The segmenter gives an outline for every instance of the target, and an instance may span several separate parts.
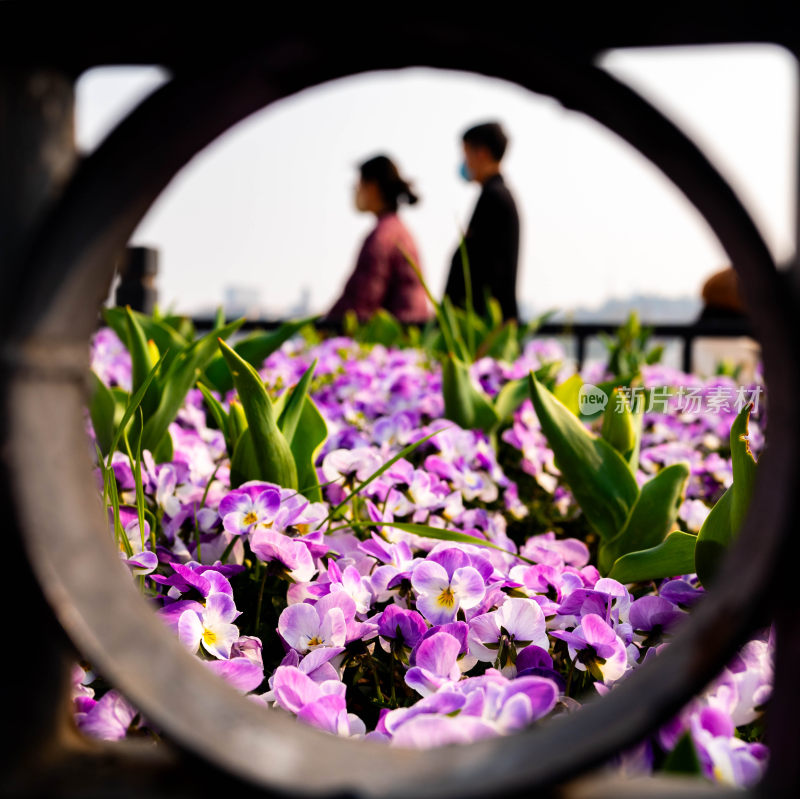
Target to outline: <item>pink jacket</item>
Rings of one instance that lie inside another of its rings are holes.
[[[380,217],[375,228],[364,241],[355,266],[340,297],[328,314],[328,318],[337,320],[342,318],[347,310],[355,311],[360,321],[366,320],[380,308],[384,308],[402,322],[418,322],[427,320],[431,315],[431,310],[424,290],[414,271],[403,254],[401,247],[412,259],[419,268],[419,258],[413,238],[396,213],[389,213]]]

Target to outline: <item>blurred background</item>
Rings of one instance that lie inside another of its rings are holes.
[[[701,309],[700,290],[704,280],[728,261],[702,219],[660,173],[623,142],[592,121],[510,83],[465,73],[416,68],[393,72],[377,72],[328,83],[279,102],[243,121],[202,152],[172,181],[133,236],[132,243],[157,248],[161,256],[157,284],[160,308],[206,316],[222,303],[229,314],[276,319],[326,311],[339,294],[374,218],[356,211],[352,200],[359,162],[385,151],[414,182],[423,201],[400,212],[418,242],[424,272],[435,294],[443,291],[450,257],[474,205],[479,188],[460,179],[461,132],[474,123],[499,119],[512,137],[503,172],[520,208],[522,233],[518,295],[523,319],[555,308],[574,321],[620,321],[635,308],[645,321],[691,321]],[[600,64],[644,94],[694,137],[742,197],[778,262],[786,262],[795,252],[796,137],[798,80],[793,59],[777,46],[730,46],[611,51]],[[90,152],[123,115],[170,76],[158,68],[116,68],[95,69],[82,75],[77,88],[77,139],[82,151]]]

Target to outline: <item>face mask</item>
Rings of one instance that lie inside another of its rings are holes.
[[[468,182],[472,181],[472,175],[465,161],[462,161],[459,170],[459,174],[462,179]]]

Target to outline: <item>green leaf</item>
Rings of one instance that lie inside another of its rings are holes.
[[[181,336],[187,342],[191,342],[195,337],[195,328],[191,319],[184,315],[168,314],[157,320],[165,326],[173,330]]]
[[[601,433],[602,437],[618,451],[626,462],[634,475],[638,467],[639,442],[641,434],[641,414],[632,412],[626,396],[618,388],[614,388],[604,413]]]
[[[515,320],[510,320],[500,327],[490,330],[482,342],[476,354],[476,359],[485,356],[489,356],[497,360],[510,363],[518,358],[520,350],[518,325]]]
[[[526,378],[508,381],[500,390],[494,399],[494,407],[500,424],[504,424],[509,422],[513,419],[513,415],[518,409],[529,395],[528,379]]]
[[[166,356],[162,367],[168,368],[171,360],[189,344],[191,339],[183,336],[174,328],[162,321],[135,311],[130,311],[131,315],[140,326],[147,340],[153,340],[161,353]],[[103,315],[107,323],[131,351],[128,339],[127,316],[126,309],[117,307],[103,309]]]
[[[498,413],[485,393],[474,386],[465,363],[454,355],[448,354],[442,363],[442,386],[446,417],[465,429],[480,429],[488,434],[496,427],[499,421]]]
[[[291,389],[286,389],[279,396],[275,397],[270,393],[274,415],[278,419],[279,428],[280,426],[280,419],[284,412],[287,402],[291,395]]]
[[[296,466],[298,483],[302,487],[299,492],[312,502],[321,502],[323,498],[320,486],[318,484],[318,476],[314,465],[317,457],[328,435],[327,425],[324,418],[311,398],[305,395],[301,413],[298,424],[290,445]]]
[[[491,548],[505,553],[528,563],[533,562],[516,553],[511,552],[489,541],[472,536],[459,531],[432,527],[425,524],[397,522],[370,522],[366,523],[354,522],[349,524],[350,527],[359,528],[359,527],[386,526],[423,537],[438,540],[469,544]]]
[[[587,519],[603,540],[610,540],[622,531],[639,493],[639,488],[625,461],[607,442],[595,436],[557,399],[530,374],[529,385],[532,401],[543,431],[554,454],[556,463]]]
[[[229,455],[232,455],[234,442],[230,441],[228,425],[228,414],[222,405],[211,393],[204,385],[198,383],[198,387],[202,394],[216,426],[222,433],[225,438],[227,448]]]
[[[538,368],[534,373],[534,377],[546,388],[551,391],[555,391],[556,387],[556,380],[561,369],[561,361],[547,361]]]
[[[225,325],[226,318],[224,308],[223,306],[218,306],[216,310],[212,329],[215,331],[221,330]]]
[[[623,584],[646,581],[694,573],[694,554],[697,537],[680,531],[676,531],[667,536],[664,542],[653,548],[626,554],[615,562],[609,576]]]
[[[317,364],[316,358],[302,376],[296,385],[288,392],[288,396],[278,418],[278,426],[291,447],[299,422],[305,406],[304,402]],[[301,485],[305,484],[301,480]]]
[[[122,436],[129,422],[133,415],[139,407],[144,396],[155,376],[163,364],[164,356],[156,363],[143,384],[129,399],[121,420],[117,428],[109,450],[107,462],[107,467],[111,468],[111,457],[113,453],[118,447]]]
[[[372,344],[380,344],[386,347],[396,346],[403,338],[403,328],[397,319],[390,313],[384,309],[379,309],[360,329],[357,334],[357,339],[362,342]]]
[[[462,334],[462,326],[459,322],[457,316],[456,311],[449,297],[445,295],[442,301],[442,314],[447,324],[448,329],[450,330],[455,354],[464,362],[472,362],[472,355],[467,346]]]
[[[128,349],[131,357],[132,371],[132,391],[136,391],[144,382],[158,358],[153,359],[144,331],[128,306],[125,310],[128,336]],[[158,380],[155,380],[143,398],[141,405],[145,418],[149,418],[157,406],[159,399]]]
[[[469,355],[468,361],[476,361],[477,351],[469,348],[472,346],[469,342],[471,336],[474,342],[481,342],[489,337],[490,331],[481,317],[474,313],[470,316],[464,309],[453,306],[453,311],[454,317],[457,322],[468,353],[475,353],[475,355]]]
[[[499,301],[494,297],[490,297],[486,305],[490,328],[493,330],[499,329],[503,324],[503,316],[502,307]]]
[[[704,586],[711,585],[732,536],[731,510],[733,493],[733,484],[725,492],[713,507],[703,523],[698,534],[695,555],[695,570]]]
[[[674,529],[679,509],[684,497],[686,485],[690,474],[690,469],[688,463],[676,463],[664,468],[642,487],[624,528],[618,536],[600,546],[598,567],[604,575],[611,569],[617,559],[628,553],[652,548],[661,543],[670,531]]]
[[[132,390],[136,391],[142,384],[151,370],[154,364],[151,360],[146,337],[142,328],[128,306],[125,310],[128,336],[128,348],[131,356],[132,366]]]
[[[231,348],[220,339],[219,346],[230,369],[247,421],[249,434],[254,450],[251,466],[255,463],[256,473],[247,475],[246,479],[257,479],[275,483],[282,487],[296,489],[298,485],[295,461],[288,443],[278,427],[269,396],[257,371]],[[244,433],[237,445],[237,450],[246,445],[242,442],[248,434]]]
[[[757,466],[751,453],[747,437],[750,405],[741,410],[732,424],[730,438],[733,478],[732,484],[714,506],[699,531],[695,556],[696,571],[703,585],[707,587],[712,583],[728,546],[738,532],[745,517],[754,486]]]
[[[284,343],[317,317],[308,317],[303,319],[287,322],[272,332],[257,331],[237,342],[234,349],[241,358],[258,370],[262,365],[265,359],[279,348]],[[214,358],[210,361],[205,371],[205,376],[208,382],[216,389],[222,393],[226,392],[233,388],[232,376],[221,353],[216,353]]]
[[[156,463],[168,463],[173,460],[174,450],[171,435],[167,430],[159,441],[155,446],[152,451],[153,458]]]
[[[94,372],[90,372],[92,385],[89,409],[91,419],[98,445],[103,456],[108,455],[114,435],[114,422],[116,410],[116,402],[111,391],[97,376]]]
[[[223,329],[211,332],[191,344],[175,357],[161,377],[162,391],[158,406],[145,424],[142,440],[142,447],[153,452],[167,431],[169,425],[175,418],[189,391],[194,385],[217,350],[217,340],[226,338],[238,330],[244,320],[238,320],[227,325]]]
[[[734,490],[731,502],[731,517],[732,535],[736,535],[744,520],[752,496],[755,483],[757,466],[750,449],[748,434],[749,418],[751,406],[747,405],[738,414],[732,425],[730,433],[730,443]]]
[[[247,420],[241,403],[237,398],[232,398],[229,403],[228,426],[228,437],[232,445],[228,452],[232,455],[238,440],[247,428]]]
[[[690,732],[686,731],[678,741],[674,749],[666,756],[661,769],[664,772],[676,774],[695,775],[700,775],[702,771],[696,749]]]
[[[652,348],[645,356],[645,363],[649,365],[653,365],[659,363],[663,357],[664,351],[664,345],[657,345]]]
[[[583,381],[580,375],[576,373],[560,384],[555,387],[553,393],[556,398],[577,417],[580,415],[579,400],[580,390],[583,385]]]
[[[135,487],[135,494],[137,513],[141,538],[142,551],[145,549],[145,502],[142,478],[141,465],[141,446],[136,447],[136,454],[134,455],[131,449],[127,436],[123,436],[124,441],[134,479]],[[139,442],[141,441],[141,428],[143,425],[143,417],[141,407],[138,411],[137,418],[139,430],[136,437]]]
[[[255,479],[260,472],[260,468],[251,434],[248,428],[244,428],[238,436],[231,455],[230,474],[231,488],[237,488],[243,483]]]
[[[110,390],[115,402],[114,428],[115,432],[120,425],[129,401],[130,399],[130,393],[118,386],[114,386]]]

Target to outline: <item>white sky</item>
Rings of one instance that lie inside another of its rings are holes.
[[[271,315],[285,314],[307,288],[312,311],[324,311],[334,302],[375,219],[352,208],[352,192],[357,164],[380,151],[389,154],[414,183],[423,201],[400,211],[417,240],[424,271],[434,291],[441,291],[460,226],[466,225],[479,188],[459,179],[460,133],[474,123],[494,118],[503,121],[512,139],[503,170],[520,208],[523,227],[518,295],[523,306],[538,310],[600,305],[607,298],[643,293],[674,297],[697,294],[705,277],[725,264],[725,255],[697,214],[659,172],[624,143],[594,122],[514,85],[470,74],[416,68],[349,78],[302,92],[253,115],[208,147],[176,177],[137,229],[132,242],[160,248],[159,302],[182,311],[206,310],[222,301],[226,286],[247,287],[252,298]],[[783,260],[794,254],[797,79],[794,59],[779,48],[762,46],[613,51],[602,62],[678,120],[708,152],[751,210],[776,258]],[[86,73],[77,84],[77,137],[80,148],[90,151],[117,120],[167,76],[157,68],[103,68]]]

